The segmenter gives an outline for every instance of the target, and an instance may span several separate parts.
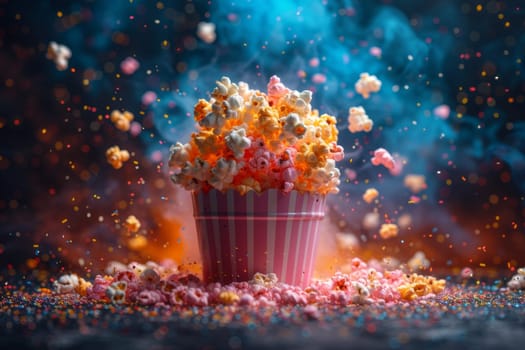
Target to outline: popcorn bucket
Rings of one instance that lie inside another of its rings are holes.
[[[193,192],[193,206],[201,255],[203,263],[203,278],[205,282],[214,282],[229,283],[233,281],[248,281],[256,272],[267,273],[275,273],[281,282],[305,287],[310,282],[319,238],[318,230],[320,221],[324,216],[325,204],[325,196],[311,193],[300,193],[296,191],[284,193],[276,188],[259,193],[250,191],[243,195],[233,190],[222,192],[215,190],[207,192]]]

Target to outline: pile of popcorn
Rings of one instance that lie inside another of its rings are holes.
[[[178,142],[170,148],[169,165],[172,171],[171,180],[189,190],[208,190],[214,188],[218,190],[234,189],[242,193],[253,190],[259,192],[276,187],[286,193],[292,190],[325,194],[338,192],[340,172],[334,164],[345,157],[343,148],[337,144],[338,132],[335,117],[327,114],[319,115],[319,111],[311,108],[312,92],[308,90],[298,91],[287,88],[277,76],[272,76],[269,82],[267,93],[252,89],[244,82],[234,83],[227,77],[222,77],[213,91],[209,101],[200,98],[194,108],[194,117],[199,126],[197,131],[191,135],[190,141],[185,144]]]
[[[236,282],[224,285],[217,283],[203,284],[197,276],[179,271],[172,261],[159,264],[151,262],[145,264],[133,263],[126,265],[116,262],[111,263],[106,270],[107,275],[97,275],[92,283],[88,282],[74,274],[64,275],[54,282],[55,292],[59,294],[76,294],[98,301],[122,304],[189,306],[228,305],[247,305],[257,307],[288,305],[340,305],[401,302],[402,301],[413,301],[421,297],[431,297],[442,292],[445,287],[445,281],[416,274],[409,275],[398,269],[389,271],[385,269],[375,268],[356,257],[349,262],[350,270],[345,273],[335,273],[331,278],[315,280],[305,289],[279,282],[277,276],[273,273],[266,274],[256,273],[250,281]]]

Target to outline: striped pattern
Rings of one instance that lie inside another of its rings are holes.
[[[318,240],[319,221],[324,217],[325,196],[307,193],[303,194],[293,191],[287,194],[272,189],[259,194],[251,191],[244,196],[235,191],[223,192],[212,190],[207,193],[197,192],[193,194],[193,206],[197,229],[200,250],[202,255],[204,280],[208,282],[215,281],[225,283],[250,280],[255,272],[276,273],[281,281],[294,285],[305,286],[310,282]]]

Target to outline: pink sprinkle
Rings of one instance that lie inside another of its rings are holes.
[[[374,151],[374,155],[372,159],[371,160],[372,164],[376,166],[381,165],[388,169],[394,169],[395,165],[395,162],[392,156],[386,149],[382,148],[379,148]]]
[[[309,60],[309,65],[312,67],[318,67],[320,62],[318,58],[313,58]]]
[[[326,77],[325,75],[320,73],[317,73],[312,76],[312,82],[316,83],[317,84],[322,84],[326,82]]]
[[[148,91],[144,93],[141,100],[143,105],[147,106],[154,102],[157,98],[156,92]]]
[[[444,104],[434,108],[435,109],[433,111],[434,115],[442,119],[446,119],[449,117],[450,113],[450,108],[448,105],[444,105]]]
[[[122,61],[120,65],[121,71],[125,74],[130,75],[134,73],[140,67],[140,63],[134,58],[132,57],[128,57]]]
[[[375,57],[381,57],[382,53],[382,52],[381,48],[374,46],[370,48],[369,51],[370,54]]]

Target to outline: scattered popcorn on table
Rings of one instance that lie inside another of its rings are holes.
[[[429,268],[430,266],[430,262],[426,257],[425,253],[421,251],[417,251],[414,255],[407,263],[407,265],[410,270],[410,271],[425,270]]]
[[[404,186],[410,189],[410,191],[414,193],[418,193],[427,188],[424,175],[409,174],[405,176],[404,181]]]
[[[79,279],[77,275],[75,274],[69,274],[67,275],[63,275],[58,278],[58,280],[54,281],[54,287],[57,293],[62,294],[67,294],[74,293],[77,289],[79,285]]]
[[[72,55],[71,50],[67,46],[59,44],[53,41],[51,41],[48,46],[46,57],[54,62],[56,66],[57,70],[62,71],[68,69],[68,61]]]
[[[395,165],[395,163],[394,159],[390,153],[386,150],[383,148],[379,148],[374,151],[374,155],[372,159],[371,160],[372,164],[376,166],[381,165],[388,169],[394,169]]]
[[[120,169],[123,165],[123,163],[129,160],[130,156],[129,152],[126,150],[121,150],[118,146],[114,146],[107,149],[106,154],[106,158],[108,163],[112,165],[114,169]]]
[[[368,75],[370,74],[365,72],[360,74],[360,79],[356,82],[355,87],[356,91],[364,97],[362,98],[368,99],[371,92],[378,92],[381,87],[381,81],[374,75]]]
[[[216,27],[214,23],[203,22],[199,22],[197,28],[197,36],[203,41],[208,44],[209,44],[213,43],[216,39],[216,35],[215,31]]]
[[[127,75],[131,75],[136,72],[140,66],[140,64],[135,58],[131,57],[127,57],[127,58],[123,60],[120,64],[120,68],[123,73]]]
[[[375,188],[370,188],[366,190],[362,197],[365,202],[367,203],[371,203],[378,197],[379,193]]]
[[[397,225],[395,224],[382,224],[379,232],[380,236],[384,239],[388,239],[397,236],[399,230]]]
[[[507,284],[507,287],[512,290],[520,290],[525,289],[525,268],[520,268],[517,270],[517,274],[513,275],[512,277]]]
[[[128,131],[130,128],[130,122],[134,119],[134,115],[130,112],[128,111],[124,111],[123,113],[117,110],[114,110],[111,114],[111,120],[117,129],[121,130],[122,131]]]
[[[365,111],[363,107],[359,106],[360,107],[353,107],[349,108],[349,113],[348,120],[349,126],[348,128],[351,133],[355,133],[363,131],[368,132],[372,130],[373,126],[373,122],[368,116]]]
[[[141,226],[141,224],[139,220],[133,215],[129,215],[131,216],[128,216],[124,223],[124,225],[128,231],[134,233],[138,232]]]
[[[295,190],[302,192],[315,192],[320,194],[337,193],[340,182],[340,172],[335,165],[336,161],[344,160],[345,155],[343,147],[337,144],[338,131],[335,117],[312,110],[310,103],[312,99],[312,92],[308,90],[298,91],[288,89],[277,76],[272,76],[267,86],[268,94],[249,88],[248,84],[242,82],[234,83],[227,77],[222,77],[216,84],[209,101],[200,98],[194,108],[194,117],[200,127],[198,131],[192,134],[190,141],[186,145],[178,142],[170,147],[169,165],[172,181],[188,190],[207,190],[214,188],[222,191],[233,189],[243,194],[250,190],[259,192],[272,188],[277,188],[284,192]]]

